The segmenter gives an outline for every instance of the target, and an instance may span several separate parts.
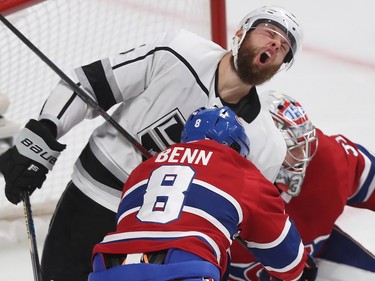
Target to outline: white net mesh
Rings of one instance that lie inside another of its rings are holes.
[[[173,29],[186,28],[204,37],[209,38],[211,33],[210,18],[210,1],[206,0],[93,0],[50,0],[43,1],[8,15],[7,19],[53,62],[66,73],[73,68],[116,53],[124,51],[152,39],[162,32]],[[12,33],[4,25],[0,23],[0,94],[6,95],[10,100],[9,110],[4,114],[6,118],[17,123],[22,127],[31,118],[36,118],[44,101],[60,78]],[[37,215],[52,213],[58,199],[69,180],[73,165],[93,128],[103,121],[100,117],[95,120],[85,121],[62,138],[59,142],[67,144],[67,148],[60,157],[53,171],[49,173],[42,189],[35,191],[31,198],[33,213]],[[3,194],[4,180],[0,176],[0,220],[11,220],[16,217],[23,217],[22,204],[16,207],[8,202]]]

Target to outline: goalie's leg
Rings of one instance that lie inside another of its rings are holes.
[[[374,254],[363,245],[357,241],[350,235],[341,229],[339,227],[335,226],[329,238],[325,244],[324,247],[319,255],[319,259],[320,258],[341,264],[345,264],[349,266],[359,268],[371,272],[375,272],[375,258]]]

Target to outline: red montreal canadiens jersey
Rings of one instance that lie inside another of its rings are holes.
[[[193,253],[218,266],[223,274],[227,264],[227,251],[235,237],[239,234],[243,242],[271,273],[278,278],[289,280],[296,278],[301,274],[307,257],[300,236],[284,211],[284,204],[275,186],[265,179],[254,165],[232,149],[210,140],[200,141],[174,145],[138,166],[131,174],[125,184],[117,216],[117,232],[107,234],[101,243],[96,245],[93,253],[140,253],[172,248],[176,248]]]
[[[309,164],[300,194],[285,205],[286,211],[294,222],[308,251],[314,256],[319,256],[319,251],[329,236],[336,220],[342,214],[345,205],[348,205],[375,210],[375,156],[365,148],[352,142],[342,135],[327,136],[317,129],[318,142],[318,151]],[[232,263],[230,271],[231,276],[230,280],[268,280],[260,278],[265,274],[260,263],[256,263],[247,250],[238,243],[231,248],[232,256]]]

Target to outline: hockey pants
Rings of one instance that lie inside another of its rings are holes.
[[[192,281],[200,281],[205,280],[220,281],[220,271],[215,265],[193,254],[177,249],[170,249],[166,251],[166,256],[162,263],[145,263],[140,260],[138,263],[134,263],[122,265],[116,265],[109,268],[106,263],[105,254],[100,253],[95,255],[93,263],[94,272],[90,273],[88,281],[119,281],[123,280],[134,281],[165,281],[169,280]]]
[[[98,204],[85,195],[71,182],[70,182],[61,197],[51,220],[47,236],[43,248],[41,264],[43,281],[87,281],[88,275],[92,270],[91,258],[93,246],[102,241],[103,237],[109,232],[114,231],[116,227],[115,218],[116,214]]]

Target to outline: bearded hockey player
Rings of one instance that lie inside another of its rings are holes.
[[[261,7],[245,16],[234,35],[232,50],[226,50],[211,41],[185,30],[164,34],[155,40],[111,56],[77,68],[69,75],[75,83],[81,86],[102,109],[111,113],[114,120],[149,151],[160,152],[170,145],[180,141],[181,129],[192,111],[201,106],[226,105],[245,121],[245,129],[253,147],[248,157],[268,180],[274,181],[285,156],[286,150],[285,142],[273,123],[267,110],[261,106],[256,87],[272,78],[279,70],[291,67],[302,44],[302,30],[296,16],[281,7]],[[88,142],[74,165],[72,176],[57,206],[44,244],[41,264],[44,281],[63,280],[86,281],[91,268],[91,248],[102,239],[105,234],[115,229],[115,215],[124,183],[133,169],[144,160],[138,150],[107,121],[94,130]],[[6,196],[14,205],[20,202],[20,194],[27,188],[30,192],[41,187],[48,173],[65,147],[58,140],[83,120],[97,117],[99,113],[86,104],[64,81],[60,81],[43,105],[39,116],[29,121],[12,147],[0,157],[0,168],[6,182]],[[26,139],[45,149],[48,161],[31,152],[24,144]],[[32,165],[38,169],[27,169]]]

